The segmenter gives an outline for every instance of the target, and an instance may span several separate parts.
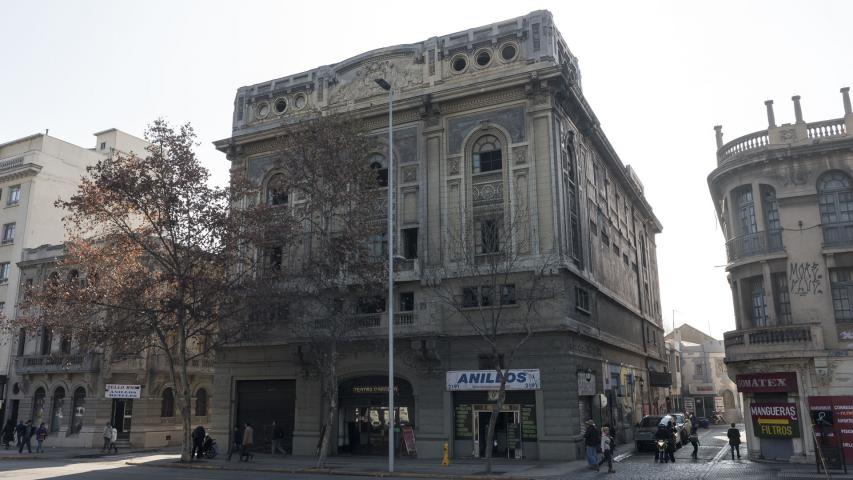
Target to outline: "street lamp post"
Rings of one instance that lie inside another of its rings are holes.
[[[388,330],[388,400],[389,408],[388,459],[388,471],[394,473],[395,447],[394,436],[395,422],[394,395],[394,321],[393,312],[394,296],[393,292],[394,270],[394,233],[393,229],[394,193],[393,146],[393,93],[390,83],[383,78],[379,78],[374,81],[384,90],[388,92],[388,191],[387,235],[388,239]]]

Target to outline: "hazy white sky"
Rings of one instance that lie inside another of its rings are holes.
[[[93,132],[113,127],[141,136],[146,124],[161,115],[173,122],[193,122],[200,139],[200,156],[221,183],[227,178],[227,161],[209,143],[230,135],[233,100],[237,88],[333,63],[374,48],[417,41],[545,9],[552,11],[557,27],[580,62],[584,92],[623,162],[634,166],[645,185],[646,195],[665,227],[657,242],[665,326],[687,322],[718,336],[734,327],[731,298],[725,279],[725,249],[705,179],[716,164],[713,126],[722,123],[726,141],[766,127],[763,100],[775,99],[777,123],[794,122],[790,96],[800,94],[806,122],[843,116],[839,87],[853,85],[853,46],[850,27],[853,1],[686,2],[544,1],[316,2],[253,1],[0,1],[0,143],[49,129],[50,134],[82,146],[94,147]]]

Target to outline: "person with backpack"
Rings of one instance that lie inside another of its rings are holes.
[[[48,432],[46,428],[44,423],[41,423],[35,434],[37,443],[36,453],[44,453],[43,444],[48,436]]]
[[[736,459],[735,458],[735,454],[737,454],[737,459],[740,459],[740,454],[739,450],[740,442],[740,431],[736,427],[736,423],[731,423],[731,428],[728,429],[727,434],[731,451],[732,460]]]
[[[193,431],[191,436],[193,444],[190,458],[202,458],[203,450],[203,445],[205,438],[206,432],[202,425],[198,425]]]
[[[599,469],[598,456],[598,449],[600,448],[601,436],[592,419],[588,419],[585,423],[587,427],[584,434],[586,453],[586,457],[588,465],[588,468],[598,471]]]

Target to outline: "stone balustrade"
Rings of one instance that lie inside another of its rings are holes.
[[[823,334],[820,323],[810,323],[808,324],[778,325],[732,331],[724,333],[724,341],[726,352],[726,358],[728,362],[759,360],[766,358],[777,358],[784,357],[788,358],[810,356],[816,351],[824,349]]]
[[[20,375],[33,374],[66,373],[97,373],[100,369],[100,356],[93,354],[70,354],[66,355],[27,355],[14,357],[14,364],[15,372]]]

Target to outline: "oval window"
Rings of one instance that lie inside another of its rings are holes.
[[[478,53],[476,57],[476,61],[479,66],[484,67],[488,65],[491,61],[491,55],[488,51],[484,50]]]
[[[517,52],[517,48],[512,44],[508,44],[503,46],[501,50],[501,58],[506,61],[510,61],[516,56]]]

